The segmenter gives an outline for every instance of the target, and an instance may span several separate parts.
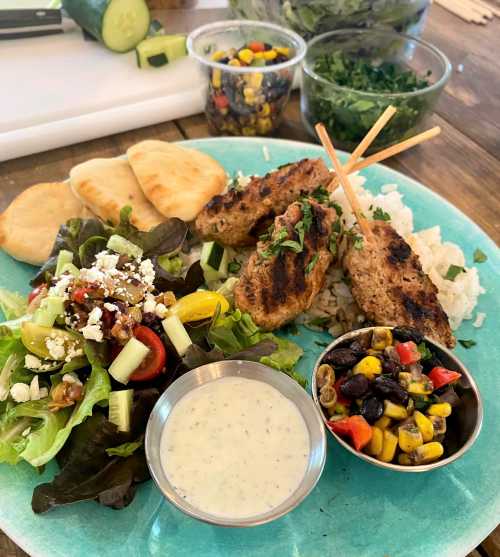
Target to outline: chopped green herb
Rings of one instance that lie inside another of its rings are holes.
[[[353,238],[353,245],[354,249],[359,250],[363,249],[363,237],[358,235],[354,235]]]
[[[235,260],[232,261],[228,263],[228,270],[230,273],[234,273],[234,274],[239,272],[241,268],[241,263]]]
[[[377,207],[373,213],[373,220],[390,221],[391,217],[389,213],[385,212],[382,208],[378,207]]]
[[[315,341],[314,341],[317,346],[318,344],[318,346],[326,348],[328,345],[328,343],[327,342]]]
[[[343,212],[343,211],[340,205],[334,202],[332,205],[336,212],[337,216],[342,216]]]
[[[323,327],[330,322],[330,317],[317,317],[315,318],[314,318],[308,322],[307,323],[308,326],[319,327]]]
[[[373,205],[372,203],[369,207],[369,211],[371,211],[373,209]]]
[[[458,339],[458,341],[464,348],[469,349],[476,345],[477,343],[477,342],[471,339]]]
[[[328,204],[330,200],[330,195],[328,191],[324,186],[320,185],[311,193],[311,197],[315,199],[317,201],[322,204]]]
[[[487,256],[481,249],[477,248],[474,252],[473,257],[473,261],[476,263],[482,263],[486,261],[487,261],[488,257]]]
[[[299,335],[299,330],[297,326],[294,322],[292,322],[283,326],[281,329],[284,333],[289,334],[296,336]]]
[[[307,232],[310,228],[312,224],[313,219],[312,208],[310,204],[306,199],[302,204],[302,206],[303,220],[302,218],[304,230]]]
[[[337,254],[337,235],[336,233],[332,233],[331,237],[330,235],[329,246],[329,250],[333,256],[336,256]]]
[[[421,342],[417,347],[418,350],[421,355],[421,360],[426,360],[432,358],[432,353],[424,342]]]
[[[337,234],[339,234],[341,231],[341,225],[340,220],[336,220],[333,224],[332,227],[332,231]]]
[[[454,265],[450,265],[444,277],[447,280],[454,281],[457,276],[462,272],[466,272],[465,268],[460,266]]]
[[[315,254],[311,260],[306,267],[305,272],[306,275],[308,275],[314,268],[317,262],[319,256],[317,255],[319,254]]]

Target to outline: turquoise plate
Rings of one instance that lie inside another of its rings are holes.
[[[215,557],[225,556],[364,557],[454,557],[465,556],[488,535],[500,520],[500,438],[498,426],[500,419],[499,343],[500,309],[498,286],[500,259],[496,246],[477,226],[450,204],[420,184],[384,166],[378,165],[364,171],[369,189],[376,193],[384,183],[397,183],[406,203],[413,209],[416,230],[440,223],[443,237],[460,245],[465,252],[468,264],[472,264],[472,252],[479,247],[488,255],[488,261],[478,266],[482,285],[488,290],[480,299],[477,310],[487,312],[487,317],[482,329],[473,328],[470,321],[462,325],[457,337],[477,340],[477,346],[468,350],[458,347],[455,351],[473,373],[482,394],[485,410],[483,429],[476,443],[464,457],[449,466],[429,473],[412,475],[394,473],[372,466],[348,453],[330,437],[325,471],[315,490],[296,510],[273,523],[251,529],[227,529],[208,525],[189,518],[165,501],[151,481],[141,486],[133,503],[123,511],[114,511],[90,502],[76,504],[38,516],[32,513],[30,505],[32,490],[38,483],[49,480],[55,472],[55,466],[49,466],[41,477],[30,466],[2,467],[0,477],[0,528],[31,555],[38,557],[138,556]],[[184,142],[217,158],[230,173],[239,170],[246,174],[262,174],[278,165],[305,157],[323,156],[322,149],[314,145],[278,140],[222,138]],[[0,253],[1,286],[28,291],[28,280],[35,270]],[[327,334],[317,334],[303,329],[292,339],[303,346],[306,352],[300,367],[308,375],[322,348],[313,341],[330,339]],[[265,162],[262,149],[267,144],[271,159]]]

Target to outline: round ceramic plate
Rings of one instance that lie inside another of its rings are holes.
[[[485,415],[482,432],[471,450],[459,461],[430,473],[414,475],[392,473],[370,465],[346,451],[330,437],[326,466],[322,477],[310,496],[294,511],[273,523],[250,529],[227,529],[202,523],[188,517],[166,501],[151,481],[140,486],[135,501],[124,510],[114,511],[91,502],[62,507],[40,516],[32,514],[30,503],[34,486],[53,477],[55,466],[49,466],[41,476],[27,465],[0,466],[0,527],[33,557],[135,556],[218,557],[296,556],[383,557],[464,557],[491,532],[500,519],[500,436],[497,431],[500,415],[500,387],[498,331],[500,327],[500,305],[498,289],[500,258],[496,246],[477,226],[450,204],[418,183],[379,164],[363,171],[369,189],[376,193],[385,183],[397,183],[405,201],[414,211],[415,230],[441,224],[443,238],[459,244],[465,252],[468,265],[472,264],[472,253],[477,247],[488,255],[488,262],[478,265],[481,282],[488,292],[481,296],[476,311],[484,311],[488,315],[482,328],[474,329],[469,320],[457,332],[458,338],[474,339],[478,344],[468,351],[459,346],[456,351],[474,375],[483,398]],[[323,155],[322,149],[313,145],[280,140],[222,138],[188,141],[183,144],[204,151],[219,160],[230,174],[240,169],[245,174],[262,174],[286,162]],[[28,280],[35,270],[0,253],[1,286],[28,291]],[[323,347],[315,343],[329,341],[329,336],[302,329],[292,339],[305,349],[300,368],[307,377]],[[262,148],[266,144],[271,160],[265,161]]]

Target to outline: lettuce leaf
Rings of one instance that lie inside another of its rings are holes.
[[[90,375],[85,384],[85,392],[84,397],[75,407],[66,423],[56,434],[53,443],[36,454],[30,453],[26,459],[32,466],[42,466],[52,459],[61,449],[66,442],[73,428],[82,423],[87,417],[92,415],[93,409],[97,403],[108,400],[111,388],[109,376],[107,372],[102,365],[102,361],[91,343],[85,343],[85,353],[92,367]]]
[[[12,292],[4,288],[0,288],[0,309],[3,313],[6,320],[11,320],[16,319],[26,314],[28,304],[26,296],[23,296],[16,292]]]
[[[106,453],[110,456],[118,456],[124,458],[130,456],[138,449],[143,445],[143,439],[141,439],[136,441],[125,443],[115,447],[107,448]]]

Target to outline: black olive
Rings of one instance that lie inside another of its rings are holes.
[[[351,367],[355,365],[358,361],[357,356],[348,348],[340,348],[329,351],[324,357],[322,363],[327,363],[336,367]]]
[[[406,327],[400,326],[401,327],[396,327],[392,330],[393,338],[401,342],[405,342],[412,341],[417,344],[419,344],[424,340],[424,336],[421,332],[416,329],[410,327]]]
[[[354,340],[349,346],[350,350],[359,358],[364,357],[366,353],[366,349],[358,340]]]
[[[376,378],[373,383],[374,390],[382,396],[397,404],[407,405],[409,397],[408,392],[397,382],[389,377],[383,375]]]
[[[431,354],[433,355],[429,358],[425,360],[421,360],[420,362],[423,367],[423,369],[425,373],[429,373],[434,367],[444,367],[443,364],[438,357],[433,354]]]
[[[367,377],[361,374],[355,374],[347,379],[345,382],[340,385],[340,390],[343,395],[349,398],[360,398],[364,396],[369,390],[370,382]]]
[[[374,397],[370,397],[363,400],[360,410],[361,415],[365,418],[368,423],[373,423],[379,419],[383,415],[384,409],[384,405],[378,398]]]

